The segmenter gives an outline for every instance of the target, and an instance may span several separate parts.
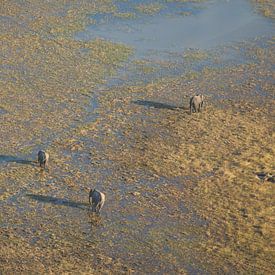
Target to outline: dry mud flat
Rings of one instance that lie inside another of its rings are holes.
[[[274,173],[274,107],[273,65],[274,61],[274,39],[263,46],[247,45],[245,50],[252,59],[251,63],[219,69],[206,68],[201,72],[191,72],[180,77],[163,79],[146,85],[134,86],[127,85],[96,93],[94,87],[103,81],[104,76],[112,74],[131,51],[125,47],[98,40],[93,42],[75,42],[64,35],[68,32],[60,24],[58,13],[51,17],[44,15],[63,8],[56,2],[51,6],[38,2],[25,10],[35,13],[33,17],[26,16],[19,4],[11,7],[8,1],[3,1],[10,16],[19,13],[22,21],[33,18],[22,25],[9,24],[10,34],[5,27],[1,30],[3,62],[1,69],[1,124],[0,189],[0,230],[1,234],[0,271],[5,274],[24,273],[130,273],[238,273],[249,274],[256,273],[271,274],[274,269],[274,254],[272,230],[274,183],[257,178],[257,173]],[[87,208],[87,196],[89,189],[94,184],[107,194],[107,201],[100,219],[91,216]],[[207,93],[206,109],[200,114],[188,115],[188,97],[195,92]],[[40,143],[52,154],[49,170],[42,172],[33,161]],[[113,7],[109,1],[89,5],[83,1],[83,10],[112,11]],[[80,27],[74,21],[83,13],[68,12],[65,22],[70,22],[73,31]],[[63,35],[50,38],[46,35],[51,28],[52,35]],[[97,109],[90,108],[91,101]]]

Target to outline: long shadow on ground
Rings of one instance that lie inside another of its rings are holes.
[[[5,155],[0,155],[0,163],[14,163],[30,165],[34,166],[35,164],[35,162],[31,160],[27,160],[19,158],[15,156]]]
[[[65,199],[58,198],[50,196],[41,195],[37,194],[27,194],[26,196],[34,200],[45,203],[50,203],[55,205],[64,206],[70,207],[83,209],[90,205],[87,203],[77,202]]]
[[[151,107],[159,109],[163,109],[176,110],[180,108],[182,108],[183,107],[179,107],[171,105],[164,103],[157,102],[145,100],[135,100],[137,101],[133,101],[131,102],[137,105],[142,105],[147,107]]]

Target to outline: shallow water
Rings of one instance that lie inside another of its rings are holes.
[[[261,36],[271,36],[275,34],[274,25],[271,20],[265,18],[255,13],[249,2],[244,0],[228,0],[226,1],[213,1],[204,3],[199,6],[188,3],[166,4],[161,12],[153,16],[143,15],[139,15],[133,19],[122,19],[114,17],[112,14],[103,14],[94,18],[98,24],[91,25],[83,32],[78,33],[75,38],[79,39],[90,40],[98,37],[120,43],[124,43],[135,48],[137,57],[141,57],[150,56],[156,52],[160,52],[163,54],[169,52],[181,52],[186,49],[193,48],[205,50],[230,42],[236,42]],[[131,4],[136,1],[129,1],[123,5],[122,11],[131,12]],[[180,11],[190,12],[192,15],[183,16]]]
[[[275,34],[274,22],[256,13],[250,3],[245,0],[239,0],[209,1],[198,3],[186,2],[188,3],[158,1],[163,7],[158,13],[151,15],[139,13],[135,9],[136,5],[152,3],[154,1],[132,1],[117,1],[118,13],[129,13],[135,16],[127,18],[119,18],[114,13],[92,15],[96,23],[89,26],[86,30],[75,35],[75,39],[86,40],[101,38],[118,43],[126,44],[134,49],[134,55],[118,71],[115,77],[107,79],[107,87],[123,85],[127,82],[132,84],[147,83],[163,77],[181,75],[193,71],[200,71],[207,66],[219,69],[225,66],[250,63],[251,57],[246,56],[242,45],[235,46],[249,40],[257,39],[257,43]]]
[[[122,259],[130,266],[141,272],[145,268],[155,268],[167,273],[176,274],[175,268],[182,268],[190,274],[206,273],[206,269],[193,257],[195,244],[201,240],[207,223],[188,207],[183,199],[176,201],[161,200],[161,196],[170,185],[176,193],[183,193],[185,188],[202,179],[185,177],[177,178],[161,177],[153,179],[151,174],[145,168],[140,171],[125,170],[128,174],[126,181],[124,168],[117,170],[117,165],[108,159],[108,155],[101,147],[113,148],[131,142],[120,132],[125,114],[122,102],[113,113],[108,104],[120,99],[111,96],[109,101],[102,101],[103,89],[94,92],[90,98],[90,106],[85,105],[85,115],[79,117],[59,132],[49,129],[50,134],[38,142],[36,137],[25,142],[26,147],[32,144],[33,153],[14,155],[9,152],[0,156],[1,169],[13,169],[11,175],[17,173],[16,177],[10,179],[5,197],[2,202],[3,214],[13,209],[13,213],[4,217],[2,226],[13,226],[16,220],[22,229],[24,238],[31,243],[45,243],[51,240],[56,244],[56,240],[81,246],[81,253],[78,259],[87,253],[83,244],[92,243],[100,247],[99,251],[115,259]],[[99,14],[93,17],[98,21],[97,25],[90,26],[86,32],[77,34],[76,38],[85,39],[101,37],[133,46],[137,50],[134,58],[147,57],[164,58],[173,56],[182,59],[171,70],[177,73],[190,69],[182,56],[173,54],[191,47],[205,50],[223,43],[248,38],[253,38],[257,35],[269,35],[270,21],[254,14],[247,1],[230,1],[214,2],[197,5],[190,3],[168,3],[158,14],[150,16],[138,13],[136,19],[120,19],[110,14]],[[147,93],[135,95],[128,110],[138,107],[142,108],[126,123],[142,124],[150,135],[155,122],[148,123],[148,114],[168,113],[175,110],[178,105],[176,100],[171,100],[171,94],[161,97],[149,98]],[[87,203],[87,195],[90,187],[96,187],[107,194],[107,202],[102,212],[101,218],[97,220],[89,214]],[[34,162],[38,148],[37,142],[49,148],[53,151],[49,172],[40,170]],[[98,120],[103,119],[101,125],[103,130],[91,131],[88,136],[74,135],[71,131],[79,132],[77,127]],[[136,12],[132,5],[142,2],[147,3],[153,1],[124,1],[117,2],[120,12]],[[146,65],[158,67],[155,76],[167,76],[167,67],[152,62]],[[140,81],[144,81],[143,73],[139,74],[134,68],[130,73]],[[121,119],[121,124],[116,129],[109,129],[115,118]],[[202,69],[209,63],[209,57],[195,66]],[[116,136],[111,145],[104,137],[112,134],[112,130]],[[170,135],[166,129],[157,133],[165,139]],[[29,129],[33,128],[34,120],[24,125]],[[181,244],[180,250],[173,253],[173,247]],[[126,85],[130,85],[127,76],[121,81]],[[193,15],[183,16],[178,13],[187,11]],[[241,32],[235,28],[243,30],[249,28],[254,30]],[[60,105],[55,108],[66,108],[66,105]],[[146,208],[140,204],[147,201]],[[259,22],[259,28],[252,27]],[[219,65],[224,66],[224,58]],[[149,111],[144,116],[143,109]],[[129,33],[123,31],[129,27]],[[93,155],[93,150],[100,152]],[[203,32],[198,26],[203,26]],[[163,30],[158,33],[160,26]],[[78,245],[78,238],[82,240]],[[206,178],[214,175],[208,174]]]

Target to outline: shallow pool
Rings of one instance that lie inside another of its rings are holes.
[[[231,42],[237,42],[263,36],[271,36],[275,34],[274,24],[271,20],[263,17],[255,12],[249,2],[244,0],[237,0],[215,1],[208,1],[199,5],[195,3],[164,3],[167,1],[158,1],[162,5],[159,12],[149,15],[145,13],[137,12],[135,8],[136,1],[131,1],[118,5],[118,12],[134,14],[128,18],[120,18],[113,14],[101,14],[94,17],[96,24],[89,26],[85,31],[77,33],[76,38],[83,40],[88,40],[96,38],[101,38],[129,45],[135,48],[137,57],[151,56],[152,52],[181,52],[186,49],[192,48],[205,50]]]

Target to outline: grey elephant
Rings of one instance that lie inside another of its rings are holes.
[[[105,202],[105,194],[101,192],[96,190],[97,189],[91,189],[89,193],[89,202],[92,207],[92,212],[99,214],[101,209],[103,206]]]
[[[192,114],[192,111],[199,112],[200,112],[203,106],[204,100],[204,96],[201,94],[197,94],[199,95],[196,95],[190,98],[190,114]]]
[[[42,150],[41,149],[38,153],[38,162],[41,168],[42,166],[45,170],[47,163],[48,165],[49,158],[49,154],[46,152]]]

